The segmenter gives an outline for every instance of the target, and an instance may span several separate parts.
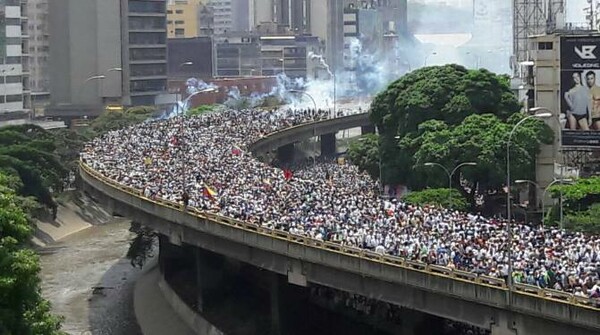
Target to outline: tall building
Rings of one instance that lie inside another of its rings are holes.
[[[27,8],[29,47],[30,86],[32,94],[32,104],[35,104],[36,100],[47,97],[49,93],[49,80],[48,69],[49,47],[48,12],[48,4],[49,0],[28,0]]]
[[[122,17],[127,20],[127,24],[121,25],[128,28],[123,34],[122,46],[128,46],[122,48],[123,67],[129,71],[123,71],[123,100],[125,105],[154,105],[156,96],[166,93],[167,89],[167,61],[166,38],[166,0],[141,1],[137,0],[121,0]]]
[[[154,105],[156,97],[167,92],[166,16],[166,0],[141,1],[137,0],[50,0],[49,5],[50,55],[49,66],[50,71],[51,109],[55,115],[77,114],[94,115],[102,111],[107,104],[121,104],[126,106],[145,105]]]
[[[219,35],[223,35],[227,33],[232,31],[233,26],[232,21],[233,20],[232,13],[232,0],[209,0],[209,6],[213,8],[214,26],[214,34]]]
[[[29,49],[27,35],[27,2],[24,0],[5,0],[0,5],[0,17],[2,20],[0,28],[0,118],[11,118],[17,116],[24,116],[29,111],[30,103],[29,98],[28,53]]]
[[[199,36],[200,30],[201,8],[203,1],[201,0],[172,0],[168,3],[167,10],[167,20],[168,38],[190,38]]]

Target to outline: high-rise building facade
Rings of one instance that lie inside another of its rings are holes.
[[[154,105],[156,97],[165,93],[167,88],[166,17],[166,0],[49,0],[50,57],[49,62],[51,101],[51,108],[57,114],[69,110],[73,113],[100,113],[107,104],[121,104],[125,106],[146,105]]]
[[[167,20],[168,38],[190,38],[199,36],[200,30],[200,22],[201,8],[203,1],[201,0],[171,0],[167,6]]]
[[[163,94],[167,91],[167,58],[166,29],[166,6],[167,0],[148,0],[144,1],[136,0],[121,0],[122,15],[127,21],[127,31],[123,33],[122,50],[123,65],[130,71],[123,72],[125,84],[123,95],[125,104],[138,105],[154,105],[156,96]]]
[[[0,17],[2,17],[2,23],[0,29],[0,117],[19,114],[24,115],[29,111],[30,99],[28,68],[28,54],[29,49],[27,37],[27,2],[24,0],[7,0],[0,2]]]
[[[233,26],[232,22],[233,18],[232,12],[232,0],[209,0],[209,6],[212,7],[214,20],[214,34],[219,35],[223,35],[227,33],[232,31]]]
[[[49,56],[49,41],[48,18],[48,0],[28,0],[27,7],[29,47],[30,88],[33,96],[42,95],[47,95],[49,91],[48,60]],[[36,102],[32,98],[32,103]]]

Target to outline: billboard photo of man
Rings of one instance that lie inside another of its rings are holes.
[[[589,88],[589,105],[588,109],[590,113],[590,122],[591,128],[596,130],[600,130],[600,88],[596,82],[596,73],[593,71],[587,71],[586,74],[586,83]]]
[[[564,95],[564,98],[567,105],[566,116],[568,129],[574,130],[578,129],[585,130],[589,130],[590,119],[588,111],[588,106],[591,101],[589,92],[590,92],[589,86],[584,86],[582,80],[582,74],[579,72],[573,72],[572,75],[573,83],[573,87],[568,90]]]
[[[600,147],[600,35],[575,35],[573,36],[561,36],[559,48],[560,52],[560,114],[559,121],[561,125],[561,146],[566,147]]]

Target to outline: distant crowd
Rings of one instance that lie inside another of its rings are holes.
[[[514,268],[513,277],[515,282],[570,292],[583,297],[600,298],[599,272],[600,258],[600,238],[556,229],[544,229],[516,223],[512,225],[513,243],[508,245],[505,221],[434,207],[418,207],[393,199],[379,198],[377,183],[353,165],[320,162],[283,170],[257,161],[247,149],[249,145],[269,133],[296,125],[328,118],[331,113],[321,110],[289,110],[267,111],[251,109],[227,111],[188,118],[174,118],[162,121],[150,121],[133,127],[111,132],[87,144],[82,154],[82,161],[108,178],[139,190],[147,197],[165,199],[202,210],[321,240],[368,249],[373,251],[506,279],[508,275],[508,248],[512,249]]]

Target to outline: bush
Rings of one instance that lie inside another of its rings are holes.
[[[406,195],[403,200],[411,204],[422,206],[426,205],[443,206],[441,207],[462,211],[466,211],[468,207],[468,202],[457,189],[441,188],[439,189],[427,189],[420,191],[412,192]]]

